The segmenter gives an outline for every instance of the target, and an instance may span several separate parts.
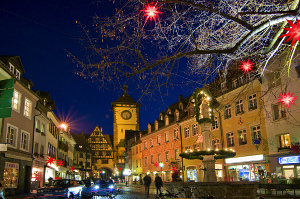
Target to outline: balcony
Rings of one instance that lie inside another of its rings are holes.
[[[291,148],[290,146],[287,146],[283,147],[278,147],[278,152],[284,152],[282,153],[290,152]]]

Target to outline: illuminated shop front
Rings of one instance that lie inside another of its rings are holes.
[[[48,164],[46,168],[45,166],[45,183],[48,183],[50,178],[55,179],[56,175],[56,171],[58,171],[58,168],[55,166],[53,165],[49,166]]]
[[[195,166],[190,166],[186,168],[187,172],[187,180],[188,182],[192,181],[193,182],[197,182],[197,171]]]
[[[225,165],[227,168],[227,174],[229,178],[228,180],[233,181],[258,181],[263,178],[266,177],[267,173],[267,169],[266,165],[265,156],[263,155],[255,155],[253,156],[246,156],[242,157],[232,158],[225,159]]]
[[[276,171],[277,177],[284,177],[288,179],[289,180],[295,177],[298,178],[300,178],[300,156],[287,156],[285,157],[279,157],[278,160],[278,164],[280,164],[276,166]]]
[[[7,162],[5,162],[4,175],[3,177],[4,185],[5,188],[16,188],[18,187],[19,173],[19,164],[15,163]]]

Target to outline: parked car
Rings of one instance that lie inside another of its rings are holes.
[[[94,184],[93,180],[82,180],[84,184],[86,187],[90,187],[94,185]]]
[[[4,187],[1,186],[0,189],[0,199],[5,199],[5,194]],[[1,184],[1,183],[0,182],[0,184]]]
[[[44,187],[38,189],[35,198],[42,198],[53,199],[60,198],[58,199],[65,198],[71,199],[76,198],[81,198],[82,190],[85,184],[81,181],[72,180],[68,179],[62,179],[60,180],[53,180]]]

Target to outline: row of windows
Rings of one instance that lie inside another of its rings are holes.
[[[93,151],[93,155],[96,156],[112,156],[112,152],[110,151]]]
[[[11,147],[16,148],[17,148],[17,144],[19,143],[19,145],[20,149],[25,151],[29,151],[30,135],[28,132],[21,130],[20,142],[18,142],[18,128],[9,124],[8,124],[6,136],[6,143],[8,143]]]
[[[39,154],[43,156],[44,154],[44,147],[42,144],[40,147],[38,142],[35,142],[34,148],[34,152],[37,156]]]
[[[155,162],[159,162],[157,163],[162,162],[170,162],[170,153],[171,152],[167,151],[165,153],[165,159],[164,161],[162,160],[162,156],[160,152],[157,156],[157,161]],[[179,149],[175,149],[174,153],[175,155],[174,159],[177,160],[179,160],[180,159],[179,154]],[[151,155],[150,158],[150,164],[154,164],[155,163],[154,155]],[[148,156],[144,157],[144,165],[148,165],[148,157],[146,157]]]
[[[109,147],[109,145],[107,144],[93,144],[91,145],[92,149],[108,149]]]
[[[251,94],[253,95],[248,96],[247,101],[248,99],[248,109],[249,111],[257,109],[257,95],[255,94]],[[238,99],[234,104],[235,109],[235,113],[236,115],[243,114],[245,110],[244,109],[244,104],[243,99]],[[232,114],[231,104],[228,104],[224,106],[224,119],[228,119],[231,118]]]
[[[248,142],[247,137],[247,133],[246,129],[242,129],[237,131],[238,143],[239,146],[246,145]],[[255,143],[256,139],[257,140],[261,141],[261,130],[259,124],[258,126],[254,126],[250,128],[251,132],[252,143]],[[235,136],[233,132],[229,132],[231,133],[226,133],[226,139],[227,147],[233,147],[237,145],[235,142]]]
[[[179,132],[178,128],[174,129],[173,130],[173,139],[175,140],[179,138]],[[164,135],[164,141],[165,143],[169,142],[169,132],[165,132]],[[161,135],[157,135],[156,138],[156,144],[159,145],[161,144]],[[154,146],[154,138],[150,138],[150,148]],[[147,141],[144,141],[144,149],[147,149]]]
[[[237,87],[242,85],[249,81],[254,77],[254,73],[252,72],[250,72],[240,76],[238,78],[233,80],[231,86],[231,88],[237,88]],[[229,86],[231,85],[228,85],[226,81],[225,81],[221,83],[221,88],[222,90],[226,90],[228,86]]]
[[[22,97],[21,93],[16,90],[14,90],[12,101],[12,109],[18,112],[20,112],[21,102],[21,95]],[[31,119],[32,106],[32,102],[27,98],[25,96],[24,107],[23,115],[28,118]]]

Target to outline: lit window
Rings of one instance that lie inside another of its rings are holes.
[[[14,91],[12,102],[12,108],[17,111],[19,112],[20,111],[21,97],[21,93],[15,90]]]
[[[17,79],[20,80],[20,71],[16,69],[15,74]]]
[[[10,62],[9,64],[9,71],[12,73],[14,73],[14,67]]]
[[[257,98],[256,94],[252,94],[254,95],[250,95],[248,98],[249,110],[252,110],[257,109]]]
[[[255,127],[251,127],[252,134],[252,138],[253,142],[255,140],[261,140],[261,135],[260,126],[253,126]]]
[[[24,150],[28,151],[29,147],[29,133],[22,131],[21,134],[21,140],[20,147],[23,151]]]
[[[6,142],[7,144],[8,142],[10,146],[15,147],[16,147],[17,139],[17,128],[14,127],[9,125],[7,129]]]
[[[247,144],[247,137],[246,130],[244,129],[242,130],[238,130],[237,133],[238,131],[239,145],[243,145]]]
[[[286,148],[291,146],[290,137],[290,135],[288,134],[282,134],[284,135],[280,135],[278,136],[279,148]]]
[[[196,123],[195,125],[194,123],[192,127],[194,128],[192,128],[193,132],[193,136],[198,135],[198,124]]]
[[[24,111],[24,115],[29,118],[31,117],[32,102],[26,98],[25,101]]]
[[[190,135],[189,127],[186,127],[184,128],[185,138],[188,138]]]
[[[227,142],[227,147],[233,147],[234,145],[234,137],[233,133],[228,133],[226,134]]]
[[[213,147],[214,150],[220,149],[220,139],[213,139],[212,141],[214,149]]]

